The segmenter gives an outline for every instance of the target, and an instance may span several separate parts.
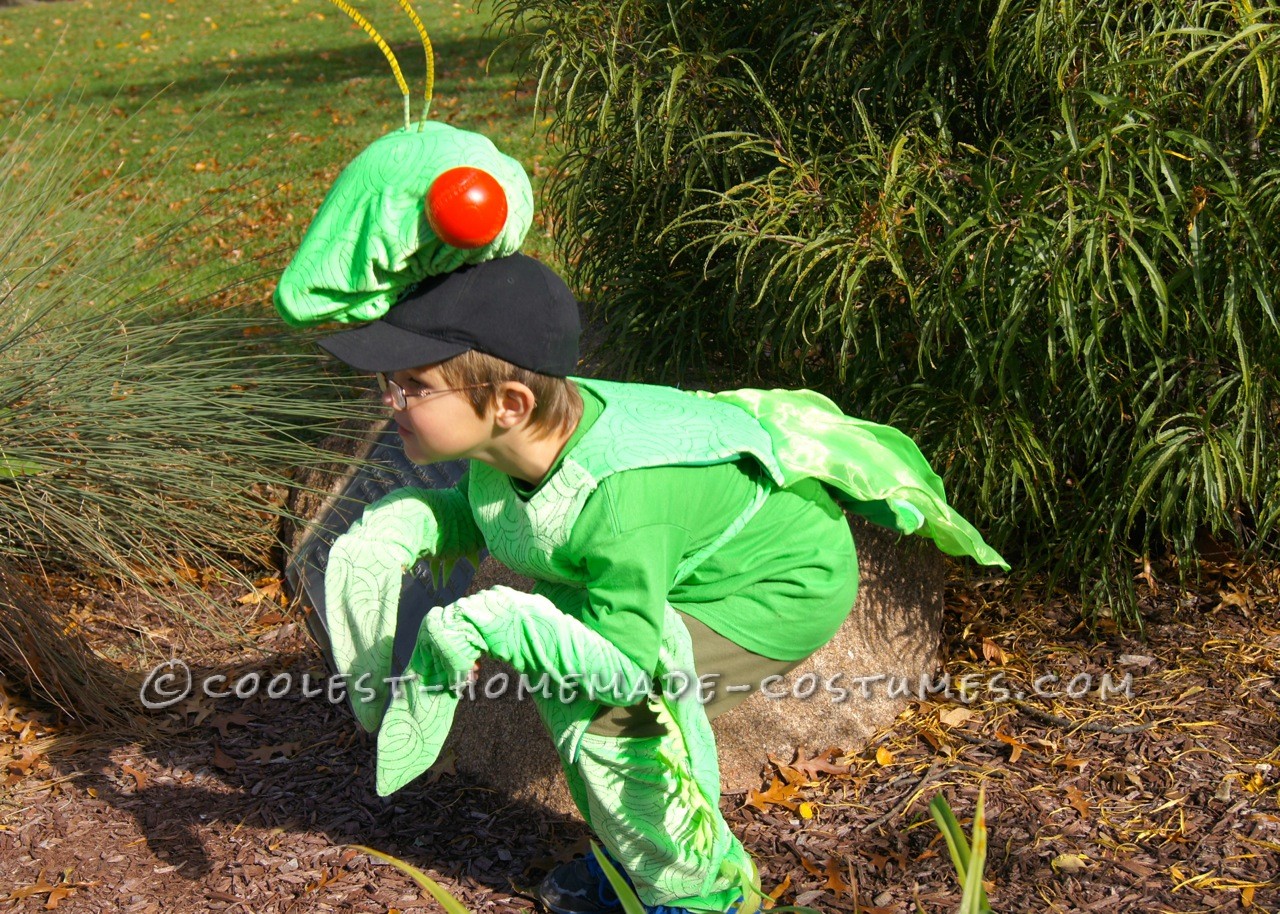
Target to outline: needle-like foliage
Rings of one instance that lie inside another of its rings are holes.
[[[1081,585],[1091,607],[1135,622],[1134,561],[1172,551],[1189,573],[1204,536],[1274,552],[1280,515],[1280,327],[1276,309],[1280,239],[1280,9],[1250,0],[1151,0],[1137,3],[1066,0],[742,0],[738,2],[503,0],[499,20],[524,37],[564,154],[543,201],[575,281],[601,311],[620,371],[671,381],[695,372],[818,387],[858,414],[904,428],[943,472],[952,498],[1020,568]]]
[[[198,277],[174,269],[184,238],[198,235],[230,200],[222,197],[178,225],[160,226],[146,207],[146,186],[160,177],[169,151],[128,166],[110,155],[111,117],[103,111],[70,120],[57,109],[25,110],[0,129],[0,496],[0,564],[48,573],[57,569],[164,587],[193,583],[193,568],[232,574],[250,572],[270,559],[293,470],[333,460],[316,443],[351,411],[340,404],[341,383],[324,375],[313,352],[296,342],[286,348],[261,303],[236,303],[237,290],[261,268],[207,269]],[[226,634],[236,630],[236,616],[204,600],[199,621]]]

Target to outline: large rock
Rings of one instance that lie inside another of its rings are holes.
[[[833,746],[852,751],[877,729],[890,724],[905,705],[898,688],[891,698],[889,686],[909,683],[911,691],[934,670],[942,608],[943,558],[930,544],[913,537],[899,537],[856,519],[852,522],[859,555],[861,580],[858,598],[850,615],[834,639],[766,693],[759,692],[714,722],[724,788],[728,791],[759,787],[768,753],[790,759],[797,747],[817,751]],[[514,799],[540,802],[559,812],[574,812],[554,750],[530,699],[518,697],[515,674],[503,664],[486,660],[475,687],[475,697],[461,705],[443,760],[463,772],[510,793]],[[469,592],[500,583],[526,590],[530,583],[491,559],[484,560]]]

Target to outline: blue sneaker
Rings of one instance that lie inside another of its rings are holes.
[[[538,886],[535,893],[544,906],[553,914],[623,914],[622,904],[594,854],[590,853],[554,868]],[[671,905],[644,905],[646,914],[694,914],[690,909]],[[734,914],[743,903],[741,896],[725,913]],[[610,859],[630,885],[630,880],[623,869]]]
[[[538,886],[535,893],[544,906],[553,914],[622,914],[622,905],[594,854],[590,853],[554,868]]]

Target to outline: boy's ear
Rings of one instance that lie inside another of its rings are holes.
[[[536,406],[536,397],[529,387],[519,382],[509,381],[498,384],[494,393],[495,408],[494,419],[498,426],[505,429],[513,428],[530,419]]]

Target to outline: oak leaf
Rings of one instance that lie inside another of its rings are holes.
[[[41,754],[31,747],[23,747],[18,749],[14,757],[7,761],[6,765],[11,771],[25,775],[30,773],[31,769],[40,758]]]
[[[1010,746],[1011,750],[1009,759],[1010,763],[1016,763],[1019,759],[1023,751],[1034,751],[1027,745],[1010,736],[997,732],[995,735],[996,739]]]
[[[212,763],[217,768],[227,771],[233,771],[237,768],[237,763],[235,759],[224,752],[220,745],[215,742]]]
[[[142,790],[146,788],[149,777],[146,772],[140,770],[127,763],[122,763],[121,767],[122,773],[130,776],[134,779],[137,790]]]
[[[286,758],[290,757],[300,749],[300,742],[288,742],[277,745],[265,745],[250,751],[248,757],[256,761],[270,762],[275,755],[279,754]]]
[[[829,889],[839,894],[852,895],[850,886],[843,876],[840,871],[839,861],[835,858],[830,858],[826,861],[824,874],[827,878],[824,888]]]
[[[852,759],[842,765],[838,761],[843,755],[843,751],[835,747],[829,747],[822,752],[810,758],[804,758],[803,749],[797,751],[797,759],[787,767],[795,769],[811,780],[816,779],[818,774],[847,775],[851,771]]]
[[[241,726],[245,726],[252,722],[254,719],[239,711],[236,711],[225,714],[221,714],[214,718],[213,725],[224,738],[228,736],[227,727],[231,724],[236,724]]]
[[[764,791],[751,790],[748,795],[747,804],[752,806],[762,811],[767,811],[770,805],[780,805],[793,812],[798,809],[799,803],[794,799],[799,790],[798,786],[787,784],[775,777],[769,788]]]

